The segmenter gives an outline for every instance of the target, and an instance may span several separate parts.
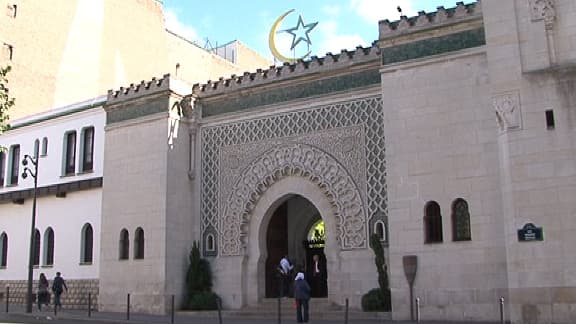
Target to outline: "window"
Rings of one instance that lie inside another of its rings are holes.
[[[138,227],[135,232],[134,245],[134,259],[143,259],[144,257],[144,241],[145,243],[144,236],[144,232],[142,228]]]
[[[33,264],[34,266],[38,266],[40,262],[40,239],[41,241],[40,233],[38,229],[35,230],[34,241],[33,260]]]
[[[215,251],[214,237],[212,234],[208,234],[206,237],[206,251],[210,251],[211,252]]]
[[[81,263],[87,264],[92,263],[93,259],[93,231],[92,227],[88,222],[82,227],[81,240]]]
[[[38,139],[37,138],[34,142],[34,158],[36,158],[40,155],[39,154],[40,143]]]
[[[5,164],[6,166],[6,156],[4,152],[0,151],[0,187],[3,187],[4,185],[5,175],[6,169]]]
[[[464,199],[460,198],[453,201],[452,208],[452,215],[453,237],[453,241],[467,241],[471,240],[471,236],[470,215],[469,211],[468,204]]]
[[[82,154],[81,155],[82,163],[81,161],[82,168],[81,172],[88,172],[93,170],[93,155],[94,133],[94,127],[90,127],[82,130],[82,139],[81,146],[82,144],[81,150]]]
[[[42,145],[41,152],[40,156],[45,156],[47,155],[48,147],[48,138],[46,137],[44,137],[42,141]]]
[[[386,241],[386,233],[385,226],[383,222],[379,220],[379,221],[376,222],[374,226],[374,233],[377,234],[381,241]]]
[[[442,218],[440,210],[440,206],[435,201],[431,201],[426,204],[425,209],[424,223],[425,231],[425,243],[439,243],[443,242]]]
[[[20,153],[20,147],[19,145],[15,145],[11,147],[10,152],[10,172],[9,176],[10,184],[14,185],[18,184],[19,175]]]
[[[64,175],[71,175],[75,173],[75,165],[76,135],[76,131],[66,132],[65,136],[64,159]]]
[[[7,9],[6,13],[8,17],[12,18],[16,18],[17,14],[17,5],[15,4],[8,4],[6,9]]]
[[[3,45],[2,56],[4,60],[6,60],[11,61],[13,58],[13,46],[9,44],[5,43]]]
[[[44,255],[43,259],[44,261],[44,265],[49,266],[53,265],[54,261],[54,233],[51,227],[50,227],[45,231],[44,236]]]
[[[127,230],[123,228],[120,234],[119,249],[119,259],[121,260],[125,260],[129,258],[129,234]]]
[[[6,267],[7,265],[8,244],[8,237],[7,235],[4,231],[0,236],[0,267]]]
[[[555,120],[553,110],[546,110],[545,113],[547,129],[550,130],[554,129],[555,127]]]

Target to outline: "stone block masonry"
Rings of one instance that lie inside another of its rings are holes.
[[[64,293],[61,298],[62,306],[65,309],[88,309],[88,299],[90,294],[92,309],[96,311],[98,306],[99,284],[99,279],[83,279],[81,280],[66,280],[68,291]],[[15,304],[22,305],[26,305],[27,284],[27,280],[10,280],[6,281],[0,281],[0,287],[2,287],[0,294],[0,304],[6,304],[7,287],[9,287],[9,302],[11,305]],[[36,294],[38,283],[36,279],[33,283],[33,294]],[[51,305],[53,304],[54,298],[52,293],[51,300]],[[51,286],[53,280],[49,279],[50,284]]]

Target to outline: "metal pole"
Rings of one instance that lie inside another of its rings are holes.
[[[91,293],[88,293],[88,317],[91,317]]]
[[[503,324],[504,324],[504,298],[502,297],[501,296],[499,300],[500,302],[500,323]]]
[[[279,295],[277,302],[277,312],[278,316],[277,323],[280,324],[281,324],[281,301],[282,297],[280,296]]]
[[[416,300],[416,319],[417,323],[420,323],[420,298],[417,297]]]
[[[349,312],[349,300],[350,299],[346,298],[345,303],[345,324],[349,323],[348,322]]]
[[[414,303],[413,290],[413,286],[411,283],[409,287],[410,299],[410,313],[411,321],[414,321],[415,317],[414,316]]]
[[[57,307],[56,303],[54,303],[54,315],[56,318],[57,314],[57,309],[58,305]]]
[[[9,300],[10,288],[8,285],[6,288],[6,313],[10,312],[9,311]]]
[[[174,323],[175,311],[175,297],[173,294],[171,297],[171,322],[172,324]]]
[[[35,229],[36,207],[37,182],[38,168],[38,157],[34,158],[26,154],[22,162],[25,167],[29,161],[26,160],[30,160],[34,167],[34,172],[27,167],[24,169],[23,176],[24,179],[27,171],[27,170],[34,179],[33,201],[31,226],[30,235],[29,259],[28,268],[27,296],[26,312],[31,314],[32,310],[32,293],[33,271],[34,252],[35,240]]]
[[[221,297],[217,297],[217,301],[218,313],[219,324],[222,324],[222,318],[221,314],[222,306],[222,302],[220,298]]]
[[[130,320],[130,293],[128,293],[127,296],[127,302],[126,319],[129,320]]]

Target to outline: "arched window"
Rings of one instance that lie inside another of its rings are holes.
[[[46,137],[44,137],[42,141],[42,145],[41,152],[40,156],[45,156],[47,155],[48,147],[48,138]]]
[[[211,252],[215,251],[214,236],[215,235],[209,234],[206,237],[206,251],[210,251]]]
[[[144,232],[142,228],[138,227],[135,232],[134,245],[134,259],[143,259],[144,257],[144,242],[145,244],[144,236]]]
[[[36,139],[34,142],[34,156],[36,159],[39,155],[40,143],[39,139]]]
[[[123,228],[120,234],[119,249],[119,259],[121,260],[125,260],[129,258],[129,234],[127,230]]]
[[[8,244],[8,237],[7,235],[4,231],[0,236],[0,267],[6,267],[7,265]]]
[[[47,266],[53,265],[54,261],[54,233],[51,227],[50,227],[46,229],[44,236],[44,255],[43,261],[44,259],[44,265],[49,265]]]
[[[37,228],[35,231],[34,240],[33,261],[33,265],[38,266],[40,262],[40,249],[41,241],[40,243],[41,237],[40,232]]]
[[[431,201],[426,204],[425,209],[424,221],[425,233],[425,243],[439,243],[443,242],[442,218],[439,204],[435,201]]]
[[[377,234],[381,241],[386,241],[386,233],[385,226],[383,222],[379,220],[374,225],[374,233]]]
[[[460,198],[456,198],[452,204],[452,219],[453,241],[467,241],[471,240],[471,236],[470,215],[469,211],[468,204],[465,199]]]
[[[82,227],[81,240],[81,263],[87,264],[91,264],[93,260],[93,231],[92,227],[88,222]]]

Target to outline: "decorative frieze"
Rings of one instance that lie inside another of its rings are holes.
[[[556,19],[555,0],[530,0],[529,5],[530,3],[530,8],[532,21],[539,21],[544,20],[547,29],[552,29]]]

